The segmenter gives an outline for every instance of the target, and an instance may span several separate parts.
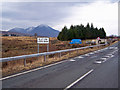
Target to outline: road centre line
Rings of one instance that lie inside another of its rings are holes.
[[[88,75],[93,72],[93,69],[92,69],[85,74],[72,83],[65,88],[64,90],[66,90],[70,88],[83,79]]]

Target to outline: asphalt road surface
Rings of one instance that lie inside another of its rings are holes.
[[[118,88],[118,43],[115,44],[111,46],[94,52],[79,56],[66,60],[53,64],[28,71],[24,72],[14,75],[6,77],[1,79],[2,80],[3,88],[61,88],[65,90],[72,88]],[[95,62],[97,60],[103,60],[103,62],[99,63]]]

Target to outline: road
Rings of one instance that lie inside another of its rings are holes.
[[[40,68],[34,69],[28,72],[24,73],[25,72],[15,75],[6,77],[2,79],[3,88],[61,88],[65,90],[72,88],[118,88],[118,47],[118,43],[115,44],[107,48],[102,49],[94,52],[79,56],[53,64]],[[99,64],[95,63],[94,62],[99,59],[104,59],[102,60],[106,61]]]

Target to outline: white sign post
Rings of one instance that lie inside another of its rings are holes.
[[[39,52],[39,44],[47,44],[47,53],[49,50],[49,38],[37,38],[38,48],[38,54]]]

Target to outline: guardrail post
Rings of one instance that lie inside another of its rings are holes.
[[[38,55],[37,60],[39,60],[39,56]]]
[[[26,66],[26,57],[24,60],[24,66]]]
[[[71,55],[71,51],[69,51],[69,55]]]
[[[92,49],[94,47],[91,46],[90,48]]]
[[[46,61],[46,55],[44,55],[44,61]]]
[[[61,52],[59,55],[59,58],[61,58]]]

